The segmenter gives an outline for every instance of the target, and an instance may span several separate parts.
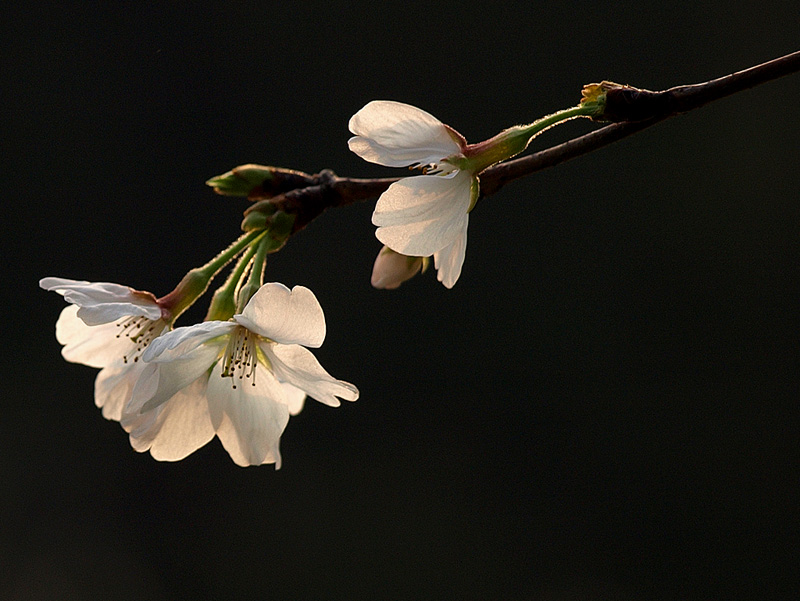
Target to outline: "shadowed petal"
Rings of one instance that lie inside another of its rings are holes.
[[[125,413],[143,413],[151,410],[166,402],[181,390],[208,372],[211,367],[219,358],[219,347],[214,345],[201,345],[187,354],[167,362],[151,363],[152,369],[143,373],[136,383],[130,401],[125,409]]]
[[[448,289],[452,288],[460,276],[465,257],[467,234],[467,223],[465,223],[462,233],[457,237],[453,243],[434,254],[434,264],[437,271],[437,278]]]
[[[279,449],[280,437],[288,422],[289,411],[283,387],[267,369],[259,366],[251,383],[221,377],[221,368],[218,363],[209,378],[207,395],[211,419],[217,435],[235,463],[243,467],[268,463],[276,463],[276,469],[280,469],[281,461]]]
[[[95,406],[102,408],[102,414],[106,419],[120,421],[124,406],[131,398],[134,387],[139,378],[147,368],[153,369],[153,367],[141,361],[128,363],[118,360],[101,370],[95,381]]]
[[[199,378],[187,387],[177,392],[169,401],[152,411],[144,414],[126,415],[122,425],[130,431],[130,441],[133,448],[140,452],[150,451],[154,459],[161,461],[178,461],[205,445],[213,438],[215,433],[211,422],[206,395],[207,378]]]
[[[410,257],[397,253],[389,248],[384,246],[378,254],[374,263],[371,279],[371,285],[378,289],[386,289],[390,290],[398,288],[401,284],[411,278],[421,270],[423,263],[423,257]]]
[[[261,287],[247,304],[242,313],[234,316],[236,322],[259,335],[284,344],[300,344],[311,347],[320,347],[324,340],[326,331],[324,315],[321,307],[312,291],[302,286],[295,286],[291,291],[284,285],[277,283],[268,283]]]
[[[281,384],[285,392],[290,415],[294,416],[300,413],[303,409],[306,397],[307,396],[305,392],[286,382],[282,382]]]
[[[150,362],[168,362],[192,352],[202,344],[211,344],[212,339],[223,337],[231,332],[236,326],[234,322],[208,321],[189,326],[177,328],[155,339],[148,347],[142,355],[143,360]],[[217,346],[223,346],[227,343],[227,339],[222,339]]]

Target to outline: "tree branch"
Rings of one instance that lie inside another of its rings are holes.
[[[643,130],[670,117],[693,110],[711,102],[781,77],[800,71],[800,51],[793,53],[735,73],[702,83],[674,87],[663,91],[652,91],[606,82],[597,85],[604,86],[606,97],[606,111],[600,120],[616,122],[590,133],[531,155],[501,163],[487,169],[480,174],[482,197],[492,195],[511,181],[588,153]],[[306,176],[306,181],[314,184],[289,190],[271,198],[250,194],[251,200],[259,200],[244,213],[262,210],[268,204],[271,210],[277,209],[297,215],[294,231],[301,229],[328,208],[342,206],[377,197],[399,178],[362,179],[339,177],[328,169],[315,176]]]

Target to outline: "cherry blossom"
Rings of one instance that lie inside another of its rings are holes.
[[[56,338],[63,346],[62,354],[67,361],[102,369],[95,380],[95,402],[106,419],[120,421],[124,404],[130,399],[135,384],[145,368],[141,356],[150,343],[167,329],[169,313],[159,305],[153,294],[135,290],[129,287],[111,283],[93,283],[53,277],[47,277],[38,282],[43,289],[61,294],[70,305],[63,310],[56,324]]]
[[[170,461],[181,459],[217,436],[234,461],[241,466],[275,463],[277,469],[281,464],[279,441],[290,415],[299,412],[307,395],[327,405],[338,406],[341,399],[355,401],[359,391],[351,384],[335,379],[326,372],[306,347],[320,347],[326,335],[324,314],[314,294],[307,288],[297,286],[291,290],[279,283],[269,283],[259,289],[242,310],[229,321],[210,321],[176,329],[155,340],[145,352],[143,358],[148,364],[123,414],[122,425],[130,432],[131,444],[138,451],[149,451],[155,459]]]
[[[367,161],[392,167],[420,167],[425,174],[402,179],[392,184],[379,198],[371,221],[378,226],[376,237],[394,252],[409,256],[425,257],[433,255],[438,279],[450,289],[459,278],[465,257],[469,212],[477,200],[479,192],[478,171],[483,165],[467,158],[469,148],[463,136],[425,111],[406,104],[390,101],[372,101],[355,114],[349,122],[350,131],[356,135],[349,140],[349,148]]]

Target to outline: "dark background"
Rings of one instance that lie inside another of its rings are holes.
[[[216,440],[178,464],[161,463],[133,451],[118,424],[104,420],[92,400],[95,370],[62,361],[53,331],[63,300],[36,287],[44,275],[117,282],[163,295],[192,267],[202,264],[236,237],[245,200],[217,197],[202,182],[241,163],[254,162],[364,177],[399,173],[365,163],[346,149],[348,117],[371,99],[393,99],[421,106],[475,141],[577,102],[582,84],[605,79],[657,89],[716,77],[799,49],[797,1],[755,3],[637,2],[399,3],[274,2],[38,3],[4,19],[4,361],[0,442],[0,596],[4,599],[493,599],[796,599],[798,523],[798,321],[800,74],[784,78],[669,121],[600,151],[511,184],[472,212],[464,275],[450,292],[430,272],[392,292],[371,290],[368,277],[379,245],[370,222],[372,203],[329,211],[289,243],[268,265],[267,279],[312,288],[327,314],[328,338],[316,355],[331,374],[359,385],[361,400],[334,410],[311,401],[282,437],[284,468],[238,468]],[[533,141],[535,150],[593,129],[589,122],[572,122]]]

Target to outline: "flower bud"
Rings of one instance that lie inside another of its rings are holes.
[[[251,190],[261,185],[267,180],[272,179],[273,173],[273,167],[251,164],[247,164],[235,168],[219,176],[214,177],[208,180],[206,184],[212,187],[216,193],[223,195],[234,196],[248,196]]]
[[[269,215],[265,212],[255,211],[246,214],[241,224],[242,231],[247,232],[266,229],[268,223]],[[272,206],[273,212],[274,214],[274,206]]]
[[[395,289],[415,275],[422,269],[423,265],[427,266],[428,258],[406,256],[398,253],[384,246],[376,258],[373,269],[371,280],[372,286],[378,289]]]
[[[229,196],[242,196],[247,197],[251,200],[258,200],[273,197],[290,190],[309,186],[314,184],[313,177],[305,173],[288,169],[252,164],[246,164],[235,168],[221,175],[210,179],[205,183],[212,187],[216,193]]]

